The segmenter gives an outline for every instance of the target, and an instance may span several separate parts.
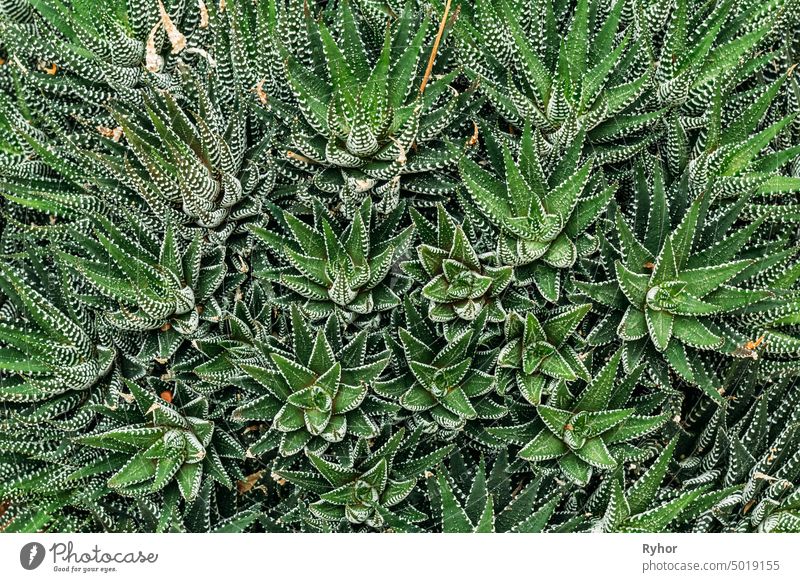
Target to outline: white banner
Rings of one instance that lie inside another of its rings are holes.
[[[69,580],[105,580],[112,582],[155,580],[186,582],[191,578],[198,580],[307,582],[314,580],[351,582],[382,580],[434,581],[467,580],[551,580],[558,582],[586,579],[637,580],[800,581],[800,535],[761,534],[536,534],[495,534],[473,535],[441,534],[221,534],[217,535],[85,534],[0,534],[0,581]]]

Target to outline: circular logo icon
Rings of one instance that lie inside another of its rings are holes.
[[[27,570],[33,570],[40,566],[45,557],[45,549],[43,545],[37,542],[30,542],[23,546],[20,552],[20,562],[23,568]]]

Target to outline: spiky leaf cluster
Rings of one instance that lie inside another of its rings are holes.
[[[366,330],[359,332],[344,345],[338,321],[334,316],[330,317],[322,328],[313,331],[295,306],[292,310],[292,326],[291,341],[282,346],[274,342],[267,345],[267,349],[238,364],[242,371],[258,382],[267,393],[238,408],[233,414],[236,419],[272,421],[272,428],[281,435],[279,451],[282,456],[294,455],[306,448],[323,452],[328,444],[341,442],[348,434],[369,439],[377,435],[378,427],[367,412],[371,408],[366,400],[371,385],[385,368],[389,360],[389,352],[367,353],[375,347]]]
[[[458,225],[443,207],[438,205],[435,225],[413,209],[412,216],[421,242],[416,248],[416,260],[404,262],[401,266],[417,283],[423,285],[421,295],[428,303],[427,315],[432,321],[445,323],[458,319],[468,321],[474,320],[484,308],[488,309],[488,320],[495,322],[504,321],[507,304],[523,309],[528,303],[523,296],[507,291],[513,276],[512,267],[488,263],[477,254],[466,232],[473,232],[470,224]]]
[[[305,311],[319,318],[335,313],[347,322],[367,319],[377,313],[396,307],[401,302],[393,289],[391,270],[410,242],[413,227],[409,226],[396,233],[396,226],[404,213],[402,206],[381,219],[374,210],[371,200],[367,197],[347,227],[340,221],[333,221],[318,202],[314,207],[314,225],[309,225],[299,217],[275,208],[276,218],[289,236],[283,236],[268,227],[256,227],[253,232],[267,248],[288,265],[267,266],[257,271],[257,275],[276,282],[289,291],[287,301],[300,300]]]
[[[411,4],[387,23],[383,41],[377,48],[368,45],[361,30],[367,23],[356,19],[349,2],[342,2],[337,13],[336,28],[304,18],[309,47],[304,47],[305,55],[292,54],[279,42],[278,49],[285,64],[285,74],[297,105],[290,127],[291,134],[285,155],[296,168],[311,174],[313,185],[321,191],[338,195],[345,208],[354,211],[365,196],[374,196],[376,204],[383,212],[392,211],[402,194],[423,200],[451,192],[456,185],[438,172],[458,159],[460,146],[448,140],[446,130],[458,122],[463,111],[474,97],[469,93],[459,93],[452,84],[459,71],[455,68],[428,83],[430,72],[423,69],[431,39],[429,21]]]
[[[583,133],[578,135],[567,150],[553,153],[547,161],[541,148],[541,133],[534,134],[530,125],[526,125],[521,141],[514,145],[518,151],[516,156],[511,153],[506,136],[487,133],[486,141],[492,173],[467,157],[461,158],[460,171],[471,205],[497,229],[496,257],[499,264],[514,267],[516,282],[520,285],[533,284],[541,296],[552,303],[559,300],[562,283],[561,271],[572,267],[580,256],[585,256],[596,251],[596,238],[587,230],[602,212],[614,193],[614,186],[606,184],[602,172],[593,173],[593,156],[582,161],[580,153],[583,146]]]

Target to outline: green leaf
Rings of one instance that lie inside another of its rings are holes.
[[[636,514],[645,511],[652,503],[671,463],[678,440],[678,436],[673,438],[647,470],[633,485],[627,492],[627,500],[630,507],[631,513]]]
[[[535,462],[556,458],[566,454],[569,450],[565,443],[549,431],[543,430],[518,453],[521,458]]]
[[[293,391],[308,387],[316,381],[317,375],[311,370],[300,364],[277,353],[271,353],[270,356],[281,374]]]
[[[526,533],[541,533],[545,530],[558,505],[563,497],[565,491],[561,490],[554,494],[542,505],[523,522],[514,527],[513,532]]]
[[[108,483],[110,487],[119,488],[123,488],[130,485],[136,484],[154,477],[156,470],[156,463],[149,459],[142,453],[140,453],[131,458],[122,468],[109,479]]]
[[[595,437],[587,440],[584,446],[579,449],[574,450],[574,454],[587,463],[595,467],[603,469],[611,469],[615,468],[617,464],[615,459],[611,455],[601,437]]]
[[[619,281],[620,288],[632,305],[640,309],[644,306],[650,282],[650,277],[645,274],[637,274],[627,269],[621,262],[617,261],[615,264],[617,280]]]
[[[658,351],[662,352],[666,350],[672,336],[674,320],[675,318],[672,314],[665,311],[657,311],[646,307],[645,314],[647,326],[651,340]]]
[[[565,343],[569,337],[575,330],[581,321],[591,309],[591,304],[583,304],[570,307],[557,315],[546,320],[542,325],[542,327],[549,342],[558,347]]]
[[[657,507],[629,518],[622,529],[627,530],[653,532],[662,532],[680,513],[685,508],[693,502],[703,491],[703,489],[697,489],[690,491],[685,491],[678,497]]]
[[[559,458],[558,463],[565,475],[573,482],[578,485],[583,486],[587,485],[592,475],[592,466],[578,458],[573,452],[566,455]]]
[[[616,375],[622,355],[622,350],[617,350],[606,363],[600,371],[592,380],[586,388],[578,401],[574,406],[575,410],[592,411],[600,411],[605,409],[610,399],[614,386]]]
[[[176,475],[177,482],[182,496],[186,501],[192,501],[199,492],[200,488],[202,473],[202,464],[197,463],[193,464],[183,464]]]
[[[441,499],[442,525],[444,533],[469,533],[473,531],[473,525],[470,521],[463,508],[456,498],[448,481],[448,475],[443,467],[437,474],[436,478]]]
[[[473,419],[477,417],[477,413],[464,392],[460,387],[456,387],[447,394],[444,398],[440,398],[439,401],[443,406],[458,416],[469,419]]]
[[[686,292],[696,297],[701,299],[733,278],[741,272],[748,266],[753,263],[748,260],[741,260],[719,265],[686,270],[681,272],[678,279],[686,283]]]
[[[702,349],[709,349],[718,348],[722,346],[724,342],[724,338],[712,332],[701,322],[697,318],[689,316],[675,316],[673,324],[673,333],[675,337],[685,344]]]

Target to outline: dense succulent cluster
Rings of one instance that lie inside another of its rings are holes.
[[[537,532],[800,532],[800,150],[797,0],[387,0],[0,0],[0,531]]]

